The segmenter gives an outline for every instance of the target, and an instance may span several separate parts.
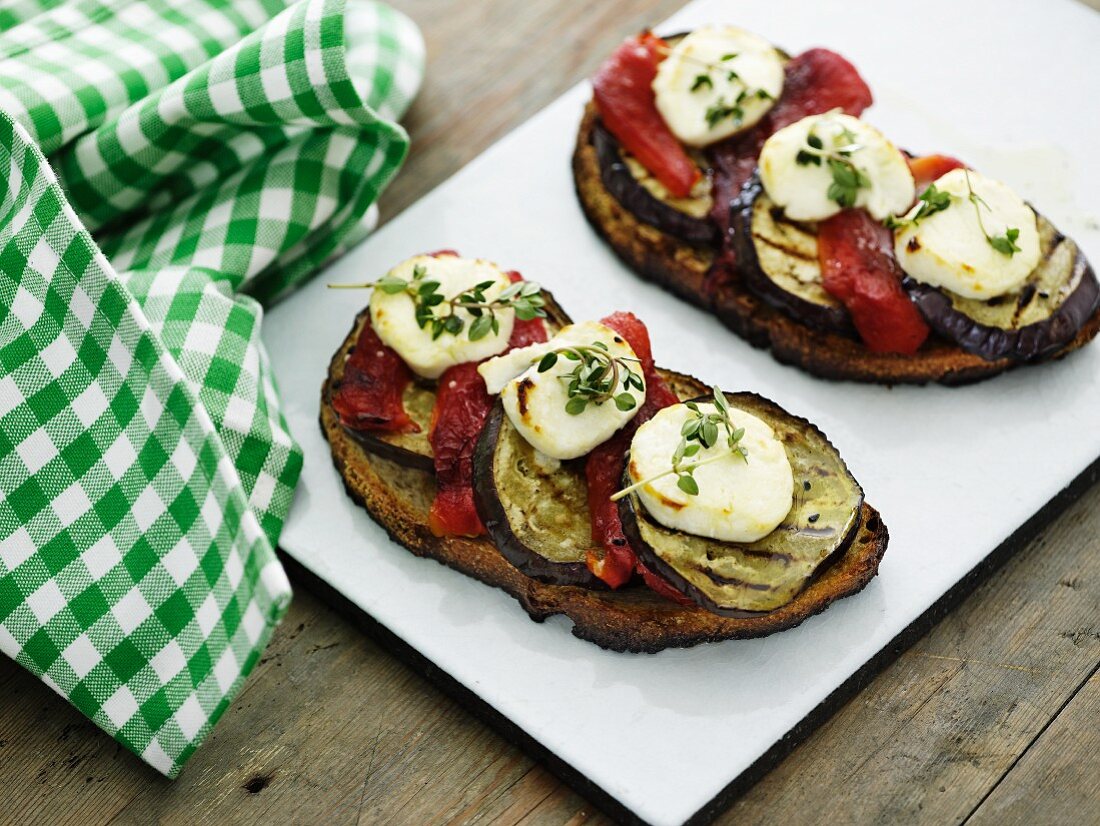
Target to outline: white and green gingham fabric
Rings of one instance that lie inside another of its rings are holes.
[[[303,461],[286,425],[259,334],[263,305],[291,289],[363,234],[370,208],[405,158],[409,139],[395,120],[407,109],[423,74],[423,43],[413,23],[387,6],[365,0],[6,0],[0,4],[0,651],[14,658],[160,772],[174,777],[229,704],[286,610],[291,590],[274,550]]]

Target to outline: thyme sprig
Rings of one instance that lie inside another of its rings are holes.
[[[1022,250],[1016,243],[1020,232],[1018,228],[1007,227],[1004,234],[993,236],[987,231],[983,222],[980,207],[984,207],[987,211],[992,212],[991,206],[973,190],[968,169],[963,169],[968,189],[968,199],[974,206],[979,227],[990,246],[995,250],[1011,258],[1015,253]]]
[[[947,209],[952,203],[952,195],[948,192],[938,190],[934,183],[929,185],[919,197],[920,206],[911,218],[888,216],[884,222],[886,227],[890,229],[895,229],[910,225],[916,226],[923,219],[933,214]]]
[[[700,66],[705,70],[695,76],[689,91],[694,92],[704,88],[714,90],[713,72],[724,73],[729,83],[740,83],[741,87],[735,97],[731,99],[722,95],[710,106],[706,109],[704,116],[709,128],[713,128],[727,118],[732,118],[737,126],[742,123],[745,115],[743,106],[744,102],[752,97],[762,100],[770,100],[774,97],[764,88],[750,89],[741,76],[727,64],[738,57],[738,53],[729,53],[722,56],[718,63],[682,54],[679,59]]]
[[[982,217],[982,209],[993,212],[988,203],[974,191],[968,169],[964,168],[964,174],[967,186],[967,199],[974,207],[979,228],[989,245],[995,250],[1010,257],[1022,249],[1016,244],[1020,232],[1018,228],[1008,227],[1002,235],[991,235],[985,227]],[[885,224],[889,229],[895,229],[910,225],[916,226],[922,219],[948,208],[957,199],[951,193],[939,190],[932,184],[919,196],[920,206],[912,218],[898,218],[891,216],[886,219]]]
[[[726,118],[732,118],[736,125],[743,123],[744,115],[742,104],[748,95],[747,90],[742,89],[731,103],[726,97],[719,97],[717,101],[705,110],[705,119],[709,128],[713,128]]]
[[[760,88],[751,93],[746,89],[740,90],[736,98],[731,102],[724,97],[719,97],[717,101],[708,108],[705,113],[705,118],[709,127],[713,128],[720,122],[728,117],[732,117],[738,126],[744,121],[744,111],[742,105],[751,95],[763,100],[773,98],[766,90]]]
[[[826,195],[842,207],[849,208],[855,206],[859,189],[871,187],[871,180],[851,161],[851,156],[863,148],[852,131],[844,128],[833,137],[831,147],[826,148],[823,140],[812,128],[808,133],[805,142],[796,155],[796,161],[800,166],[811,165],[821,166],[824,161],[833,177]]]
[[[440,290],[440,282],[429,278],[427,268],[421,264],[416,264],[410,281],[389,273],[376,281],[359,284],[328,284],[330,288],[354,289],[373,288],[390,295],[405,293],[413,299],[416,321],[420,329],[430,328],[433,340],[439,338],[445,332],[457,337],[465,330],[470,341],[478,341],[491,333],[498,334],[500,328],[497,313],[506,309],[512,309],[519,320],[527,320],[546,317],[545,300],[539,284],[529,281],[514,282],[491,300],[486,294],[497,282],[493,280],[486,280],[448,299]],[[456,311],[464,310],[473,318],[470,322]]]
[[[566,346],[548,352],[539,360],[537,371],[543,373],[551,369],[562,358],[576,363],[572,370],[560,375],[559,379],[567,383],[567,401],[564,409],[571,415],[579,415],[590,405],[600,405],[611,400],[621,412],[632,410],[637,404],[637,400],[630,390],[644,391],[644,383],[640,374],[630,366],[639,363],[639,358],[624,356],[613,356],[603,341],[593,341],[591,345]]]
[[[739,456],[743,461],[748,462],[748,452],[740,443],[745,433],[744,428],[736,427],[733,422],[729,405],[722,391],[717,387],[712,387],[712,394],[716,411],[704,413],[696,402],[687,402],[686,406],[691,414],[681,427],[681,438],[672,455],[669,469],[620,490],[609,498],[616,501],[657,480],[670,475],[677,475],[677,487],[688,495],[698,495],[699,488],[693,472],[698,468],[722,460],[732,455]],[[705,449],[709,449],[719,444],[724,439],[726,448],[714,456],[692,462],[688,461]]]

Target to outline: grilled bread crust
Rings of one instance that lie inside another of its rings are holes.
[[[876,575],[889,535],[877,511],[865,503],[862,508],[861,525],[852,544],[824,568],[790,603],[770,612],[735,618],[721,617],[700,607],[684,607],[665,600],[643,586],[628,586],[615,591],[547,584],[530,578],[511,565],[487,538],[436,537],[429,528],[428,513],[437,489],[433,473],[404,466],[370,453],[341,426],[331,405],[332,388],[340,382],[346,357],[368,316],[363,312],[333,358],[321,394],[320,425],[349,496],[368,511],[393,540],[418,556],[428,557],[512,595],[532,619],[539,622],[559,613],[573,620],[573,635],[614,651],[653,653],[669,647],[687,647],[706,642],[763,636],[798,625],[807,618],[824,610],[834,601],[858,592]],[[680,397],[686,399],[708,392],[708,387],[690,377],[666,371],[665,376]]]
[[[714,313],[728,327],[756,347],[770,349],[777,361],[799,367],[821,378],[864,382],[961,385],[981,380],[1015,367],[1035,363],[1004,359],[988,361],[934,336],[916,355],[872,353],[858,341],[839,334],[812,329],[767,304],[747,288],[736,275],[712,297],[703,286],[714,259],[714,249],[688,244],[636,218],[613,197],[603,185],[597,153],[592,144],[592,131],[599,117],[592,101],[585,108],[572,161],[576,191],[587,219],[617,255],[634,271],[694,305]],[[1085,345],[1100,332],[1100,309],[1096,310],[1072,341],[1048,359],[1058,359]]]

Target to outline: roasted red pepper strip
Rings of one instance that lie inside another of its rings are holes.
[[[355,430],[390,432],[419,432],[420,428],[407,414],[402,401],[404,392],[412,378],[410,370],[393,349],[382,343],[368,320],[363,326],[354,349],[345,363],[343,377],[332,397],[332,405],[342,425]]]
[[[729,281],[737,266],[729,242],[730,222],[730,205],[755,170],[759,153],[764,143],[775,131],[810,115],[819,114],[838,108],[850,115],[859,116],[872,102],[872,93],[853,65],[837,53],[816,47],[796,56],[785,65],[784,89],[777,103],[756,126],[746,132],[709,147],[707,155],[714,170],[712,219],[719,228],[723,242],[722,248],[708,276],[707,288],[711,296],[721,286]]]
[[[696,603],[690,598],[675,588],[672,584],[639,561],[637,565],[637,571],[646,585],[661,597],[684,606],[692,606]]]
[[[493,402],[486,390],[484,381],[477,372],[477,363],[470,362],[449,368],[440,376],[428,439],[432,446],[437,485],[437,495],[431,507],[429,525],[436,536],[481,536],[485,530],[477,514],[473,494],[473,452]],[[542,319],[515,320],[508,349],[547,341],[547,328]],[[519,273],[508,273],[513,281],[520,280]]]
[[[845,304],[864,343],[871,351],[913,354],[929,336],[929,328],[900,285],[902,273],[894,256],[890,231],[881,226],[862,210],[847,210],[819,224],[818,231],[820,265],[825,289]],[[961,161],[946,155],[931,155],[908,160],[915,181],[917,194],[921,193],[934,181],[951,170],[965,166]]]
[[[766,117],[766,133],[760,140],[760,146],[772,133],[809,115],[824,113],[838,108],[847,114],[858,117],[873,101],[872,93],[854,65],[838,53],[822,48],[812,48],[792,58],[785,67],[784,88],[779,100]]]
[[[626,452],[636,429],[658,411],[680,401],[656,371],[647,329],[643,323],[630,313],[617,312],[600,321],[621,335],[630,345],[640,360],[647,387],[645,402],[632,420],[608,440],[589,453],[586,462],[586,475],[589,507],[592,524],[592,538],[598,549],[589,550],[587,564],[592,572],[612,588],[618,588],[630,580],[637,568],[637,557],[623,533],[617,503],[609,499],[621,486]]]
[[[384,432],[420,432],[420,426],[409,417],[403,406],[403,394],[412,378],[409,368],[394,350],[382,342],[368,320],[361,332],[354,349],[346,363],[342,382],[333,394],[332,403],[342,425],[351,429]],[[449,249],[426,253],[432,257],[457,256],[457,252]]]
[[[914,177],[917,195],[921,194],[934,181],[951,170],[965,166],[962,162],[950,156],[942,155],[931,155],[929,156],[914,157],[908,159],[909,168]]]
[[[818,224],[819,261],[824,289],[845,305],[864,344],[873,352],[915,353],[928,336],[929,328],[900,284],[903,274],[894,254],[892,233],[862,209],[847,209]]]
[[[472,465],[474,448],[493,401],[485,390],[484,382],[477,372],[477,363],[471,362],[449,368],[440,376],[429,434],[436,475],[437,493],[430,510],[429,526],[435,536],[479,536],[485,531],[474,506],[472,483]]]
[[[677,138],[672,133],[657,109],[652,85],[658,66],[669,48],[665,42],[648,31],[638,36],[627,39],[599,68],[593,78],[594,99],[604,125],[619,142],[676,197],[686,197],[702,174]]]

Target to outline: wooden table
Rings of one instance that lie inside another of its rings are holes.
[[[135,759],[20,667],[0,657],[0,821],[63,823],[225,822],[574,824],[608,822],[591,804],[297,585],[294,606],[238,699],[177,782],[168,782]],[[1100,486],[1096,486],[989,579],[717,820],[721,823],[818,823],[824,813],[836,822],[970,822],[975,823],[1100,822]],[[585,75],[626,35],[673,12],[683,0],[634,0],[618,3],[556,3],[545,0],[402,0],[395,2],[422,25],[431,57],[427,83],[408,120],[415,144],[409,163],[383,200],[383,214],[392,217]]]

